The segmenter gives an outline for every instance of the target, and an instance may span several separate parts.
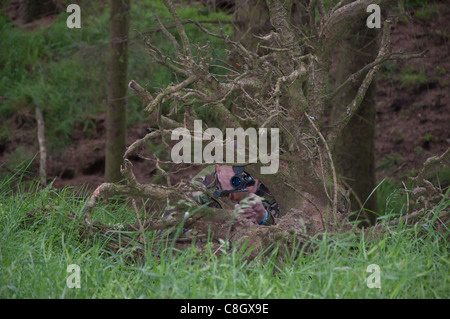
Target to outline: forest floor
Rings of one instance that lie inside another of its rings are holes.
[[[392,50],[413,53],[430,50],[425,58],[398,62],[393,61],[385,64],[377,77],[376,159],[378,180],[387,177],[395,180],[409,174],[421,167],[425,159],[434,154],[440,154],[450,146],[450,105],[449,101],[450,63],[449,55],[450,5],[438,2],[419,12],[410,12],[412,17],[406,21],[398,23],[392,33]],[[84,185],[92,189],[103,182],[106,134],[105,125],[105,114],[99,114],[90,120],[95,124],[93,129],[85,131],[81,124],[73,131],[71,144],[58,155],[50,155],[48,159],[48,176],[51,181],[55,177],[54,186],[59,187],[68,185],[77,186]],[[0,166],[6,163],[13,152],[20,145],[26,144],[37,152],[36,131],[34,112],[30,111],[16,114],[8,120],[15,131],[23,131],[23,134],[15,134],[16,138],[6,143],[0,142]],[[132,158],[135,174],[139,181],[143,183],[154,181],[155,176],[160,174],[157,170],[154,161],[148,161],[138,157]],[[140,123],[128,128],[127,135],[127,146],[148,132],[148,123]],[[172,175],[173,181],[194,176],[198,170],[184,170]],[[37,159],[32,165],[37,173]],[[42,21],[48,22],[48,17]]]
[[[21,182],[23,178],[37,178],[38,156],[20,178],[0,178],[0,264],[2,271],[0,278],[0,297],[5,298],[167,298],[173,299],[212,298],[288,299],[379,298],[445,298],[449,296],[448,273],[448,219],[438,218],[449,206],[448,198],[432,208],[428,207],[422,220],[410,228],[406,223],[390,224],[391,218],[409,210],[405,207],[399,211],[395,208],[406,201],[393,195],[391,208],[383,215],[387,232],[385,237],[367,236],[365,232],[340,233],[310,238],[313,250],[304,254],[304,245],[278,259],[286,250],[267,251],[248,263],[248,250],[215,242],[211,245],[200,239],[202,250],[188,242],[180,249],[174,242],[158,244],[158,231],[135,232],[136,236],[145,236],[143,240],[146,258],[130,264],[130,256],[134,257],[134,250],[127,248],[108,253],[106,243],[113,243],[114,234],[127,236],[134,232],[108,229],[99,240],[80,241],[80,224],[68,221],[67,212],[82,213],[87,197],[78,196],[79,189],[89,191],[103,182],[106,114],[100,113],[88,118],[73,130],[70,145],[58,154],[50,153],[48,160],[48,177],[58,189],[45,188],[34,192],[10,191],[13,183]],[[393,33],[392,43],[395,50],[413,53],[429,48],[427,57],[420,60],[386,63],[377,78],[376,158],[378,178],[388,177],[396,181],[419,168],[430,155],[442,153],[450,145],[448,87],[450,74],[448,49],[450,12],[449,5],[438,3],[414,19],[398,24]],[[0,139],[0,174],[4,169],[15,170],[10,164],[20,162],[15,155],[19,152],[37,153],[36,124],[32,103],[27,111],[16,112],[6,120],[12,137],[7,141]],[[95,212],[95,220],[111,226],[135,221],[135,216],[122,201],[104,201]],[[154,163],[133,155],[134,174],[141,183],[163,181]],[[149,123],[144,122],[128,127],[127,145],[148,133]],[[70,289],[67,264],[79,266],[81,272],[80,289]],[[168,160],[161,141],[154,141],[142,155],[147,157],[156,154],[163,160]],[[380,289],[372,289],[368,273],[371,265],[381,268]],[[171,167],[173,181],[191,177],[198,170],[186,169],[173,173],[178,167]],[[283,218],[276,228],[291,229],[299,224],[298,220]],[[170,310],[179,313],[179,308],[171,306]],[[51,128],[50,120],[46,127]],[[62,188],[71,185],[72,189]]]
[[[375,141],[378,172],[378,178],[389,177],[401,177],[418,169],[428,157],[437,154],[442,154],[450,145],[450,105],[449,101],[450,67],[450,6],[443,2],[429,5],[428,9],[412,14],[413,18],[406,22],[401,22],[393,29],[391,42],[394,52],[421,52],[428,49],[428,53],[425,58],[394,62],[385,64],[383,72],[378,74],[377,78],[376,135]]]

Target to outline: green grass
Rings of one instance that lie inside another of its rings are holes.
[[[170,243],[155,248],[161,258],[148,258],[144,263],[136,264],[127,263],[123,254],[116,255],[106,252],[103,241],[95,240],[89,243],[80,243],[76,227],[63,217],[69,211],[79,215],[87,197],[83,195],[76,195],[75,189],[67,188],[62,190],[38,189],[36,183],[29,184],[26,192],[20,173],[14,177],[5,178],[0,185],[0,298],[7,298],[447,298],[450,292],[449,281],[448,241],[435,228],[431,221],[414,227],[402,225],[390,226],[387,234],[376,240],[361,235],[347,234],[314,239],[318,248],[315,252],[296,259],[287,257],[282,261],[276,263],[276,251],[263,259],[260,255],[253,261],[242,261],[247,253],[234,247],[219,257],[215,255],[211,245],[202,253],[188,243],[185,250],[175,250]],[[123,204],[102,202],[92,213],[97,220],[114,223],[132,220],[133,215]],[[69,274],[66,267],[71,264],[78,264],[81,270],[81,289],[71,289],[65,284]],[[368,288],[366,282],[369,275],[366,268],[371,264],[378,264],[381,270],[381,288]],[[26,211],[45,205],[50,211],[50,216],[28,224],[24,223]],[[437,213],[448,209],[450,202],[447,198],[426,214],[429,220],[437,218]],[[393,205],[384,219],[390,219],[399,213]],[[391,196],[390,201],[403,201],[400,197]],[[147,239],[151,241],[153,234],[149,233]]]
[[[389,154],[381,159],[379,166],[378,165],[377,170],[391,170],[395,168],[402,163],[404,159],[403,160],[402,156],[394,154]]]
[[[7,119],[19,112],[34,110],[37,104],[43,109],[49,150],[51,153],[59,151],[70,143],[70,136],[75,125],[85,123],[87,119],[105,110],[107,100],[109,41],[109,8],[104,1],[81,1],[81,29],[70,29],[66,27],[67,12],[60,13],[56,21],[48,27],[31,31],[27,31],[12,25],[4,15],[0,12],[0,97],[0,139],[9,140],[12,136]],[[173,24],[166,8],[162,5],[162,1],[140,1],[132,3],[129,49],[129,67],[128,80],[134,79],[154,93],[161,87],[177,80],[168,70],[155,64],[147,54],[143,40],[136,31],[145,32],[159,27],[154,18],[156,13],[166,25]],[[214,49],[212,56],[214,60],[218,58],[226,59],[225,46],[219,39],[209,37],[192,24],[184,26],[192,44],[210,41]],[[208,11],[200,6],[184,6],[177,8],[181,19],[212,20],[228,20],[231,18],[222,13]],[[142,99],[130,91],[127,108],[128,125],[133,124],[146,118]],[[161,32],[147,33],[153,44],[157,45],[164,53],[173,51]],[[215,116],[210,110],[199,110],[199,114],[211,117]],[[218,32],[219,24],[211,24],[206,26],[214,32]],[[231,34],[231,26],[227,24],[222,26],[227,34]],[[169,30],[177,36],[174,28]]]
[[[437,137],[433,136],[431,133],[427,132],[426,134],[425,132],[425,135],[421,137],[421,141],[422,140],[425,142],[433,142],[438,140]]]
[[[406,214],[407,200],[405,186],[410,193],[414,186],[409,181],[409,177],[413,177],[417,176],[420,170],[418,169],[412,169],[404,175],[405,185],[400,182],[385,178],[380,184],[376,191],[378,207],[382,215],[388,215],[401,216]],[[450,168],[446,166],[441,166],[434,172],[429,173],[424,178],[444,190],[450,188]],[[379,168],[388,170],[393,168],[393,161],[397,160],[394,155],[389,155],[381,162],[387,166],[382,166],[381,163]]]
[[[415,12],[414,16],[419,19],[424,20],[430,20],[434,18],[439,14],[439,10],[437,6],[438,5],[430,5],[432,6],[425,7]]]
[[[428,83],[428,80],[423,70],[417,70],[413,67],[412,66],[410,67],[406,67],[402,69],[399,76],[399,80],[403,88],[411,87],[414,89],[418,89],[419,87]]]

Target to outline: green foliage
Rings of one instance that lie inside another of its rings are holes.
[[[423,147],[421,146],[418,146],[414,147],[414,152],[418,154],[423,153],[425,151]]]
[[[167,151],[166,146],[162,143],[155,143],[151,141],[147,141],[147,148],[151,154],[152,154],[157,158],[161,159],[165,159]]]
[[[398,63],[396,61],[388,60],[389,61],[385,61],[382,65],[382,69],[384,72],[393,73],[397,72],[398,70]]]
[[[388,170],[390,170],[399,165],[402,163],[403,159],[400,155],[393,154],[389,154],[382,159],[377,169]]]
[[[383,79],[388,81],[392,83],[394,82],[394,77],[397,73],[399,70],[398,62],[389,60],[383,63],[382,66],[381,71],[382,69],[381,75]]]
[[[382,215],[391,215],[396,217],[404,215],[406,212],[406,194],[401,183],[396,183],[390,179],[386,179],[380,186],[377,190],[377,196],[378,206]]]
[[[406,88],[407,87],[411,87],[415,89],[416,89],[425,84],[429,82],[423,70],[417,71],[414,67],[410,66],[412,67],[406,67],[401,70],[399,78],[402,87]]]
[[[93,68],[94,61],[84,58],[76,47],[81,43],[82,33],[67,28],[64,15],[61,15],[50,27],[32,32],[27,32],[11,26],[3,16],[0,20],[0,46],[9,49],[1,51],[0,62],[2,66],[0,82],[0,94],[6,98],[0,108],[0,118],[6,118],[21,109],[30,109],[34,111],[35,105],[40,105],[43,110],[46,123],[46,132],[50,147],[58,149],[69,141],[74,124],[83,120],[85,116],[99,110],[96,100],[100,98],[99,91],[93,89],[100,86],[100,74],[105,71],[98,67]],[[98,38],[94,36],[90,39],[95,42]]]
[[[444,68],[439,67],[435,67],[435,69],[434,70],[437,76],[445,76],[446,74],[446,69]]]
[[[412,9],[416,8],[425,7],[428,5],[429,1],[430,0],[405,0],[404,3],[405,8],[408,9]]]
[[[407,199],[405,187],[410,191],[413,186],[409,181],[405,181],[405,186],[400,182],[396,182],[387,178],[377,189],[377,199],[380,210],[383,215],[389,214],[397,217],[406,214],[406,207]],[[436,172],[433,172],[424,177],[434,185],[439,186],[444,190],[450,186],[450,168],[445,166],[437,168]],[[416,169],[412,169],[405,174],[406,179],[417,176],[420,170]]]
[[[430,133],[428,132],[426,133],[425,134],[425,135],[420,138],[425,142],[429,142],[427,143],[437,141],[437,138]]]
[[[410,170],[405,173],[405,177],[413,177],[417,176],[420,170],[418,169],[414,169],[414,168]],[[423,147],[422,150],[423,151],[424,151]]]
[[[438,185],[443,189],[450,186],[450,167],[446,166],[447,167],[441,167],[435,174],[431,174],[427,179],[434,185]]]
[[[26,174],[31,173],[31,169],[30,165],[35,156],[35,154],[33,154],[22,145],[19,145],[9,157],[7,167],[9,171],[20,171],[24,174]]]
[[[392,140],[395,144],[399,144],[400,143],[404,140],[406,136],[405,135],[402,131],[397,128],[392,128],[391,131]]]
[[[109,20],[109,7],[102,2],[82,1],[81,29],[68,29],[66,25],[67,13],[62,12],[54,23],[48,27],[32,31],[26,31],[12,25],[4,15],[0,15],[0,47],[5,48],[0,51],[0,96],[7,98],[0,100],[0,119],[6,119],[19,110],[34,109],[37,104],[43,108],[46,125],[46,133],[50,150],[59,150],[70,142],[70,136],[75,125],[84,123],[86,119],[99,112],[103,112],[107,100],[108,80]],[[144,32],[153,30],[159,27],[154,18],[156,13],[167,26],[173,23],[161,1],[132,2],[129,50],[129,80],[134,79],[148,88],[150,92],[156,92],[159,88],[177,80],[167,69],[155,64],[146,53],[144,42],[137,31]],[[184,26],[192,44],[210,41],[213,48],[213,59],[226,59],[224,46],[219,39],[208,37],[191,23]],[[183,6],[177,9],[182,19],[209,20],[228,20],[231,18],[222,13],[210,12],[199,6]],[[129,125],[144,120],[146,116],[142,99],[130,92],[127,109]],[[168,41],[161,32],[151,32],[147,34],[153,43],[164,52],[173,52]],[[209,110],[200,109],[200,116],[214,117]],[[226,34],[231,34],[231,25],[226,24],[222,27]],[[214,32],[218,32],[219,24],[206,26]],[[1,138],[8,139],[7,128],[3,127]],[[177,36],[174,27],[169,31]],[[193,46],[194,53],[197,48]],[[224,71],[214,70],[219,73]]]
[[[450,39],[450,33],[446,30],[437,29],[435,33],[446,40]]]
[[[415,12],[414,16],[419,19],[425,20],[429,20],[432,19],[438,15],[439,13],[438,7],[436,5],[432,5],[432,6],[425,7]]]
[[[126,259],[131,255],[125,251],[116,254],[105,251],[105,239],[100,237],[87,241],[81,241],[77,221],[69,222],[65,216],[67,212],[73,212],[81,219],[84,206],[90,193],[69,188],[58,190],[49,187],[39,190],[36,182],[22,183],[23,170],[17,170],[15,174],[0,179],[0,297],[6,298],[232,298],[446,298],[449,292],[448,271],[448,255],[449,243],[444,234],[439,232],[434,221],[438,220],[438,213],[447,210],[450,204],[448,196],[437,206],[427,211],[421,224],[411,226],[402,224],[387,226],[387,234],[370,239],[367,233],[347,233],[339,235],[315,236],[312,240],[315,251],[303,255],[300,247],[291,254],[282,245],[269,254],[258,254],[254,261],[244,261],[251,251],[232,245],[228,248],[222,247],[220,257],[216,248],[209,244],[200,252],[194,245],[186,244],[184,249],[175,248],[172,241],[160,243],[155,242],[155,232],[147,232],[148,257],[145,262],[131,263]],[[378,221],[383,222],[404,214],[406,201],[404,190],[386,179],[378,188],[380,204],[384,214]],[[100,202],[91,213],[95,220],[113,224],[135,221],[134,213],[121,199]],[[381,268],[381,289],[371,289],[367,287],[367,266],[375,263]],[[67,268],[71,264],[80,265],[81,289],[70,289],[66,286]],[[36,219],[27,219],[26,213],[39,207],[49,211],[49,216],[37,215]],[[276,260],[280,254],[284,255],[283,259]],[[126,233],[137,236],[136,231]]]

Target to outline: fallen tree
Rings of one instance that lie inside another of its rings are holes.
[[[117,195],[133,198],[137,197],[169,202],[178,212],[169,216],[150,219],[142,222],[137,213],[138,225],[126,226],[141,231],[170,228],[182,224],[204,233],[212,232],[212,239],[231,241],[248,239],[253,247],[262,250],[276,242],[305,243],[317,233],[347,231],[355,226],[348,221],[349,207],[348,192],[337,179],[330,150],[335,144],[340,133],[356,112],[381,63],[391,59],[407,59],[423,57],[425,52],[408,55],[390,50],[390,30],[396,19],[384,19],[379,51],[375,60],[356,72],[331,92],[327,91],[332,56],[344,31],[353,20],[367,15],[366,9],[369,4],[389,3],[391,1],[375,0],[341,1],[326,11],[321,0],[311,0],[307,5],[309,18],[298,26],[291,23],[291,9],[296,1],[266,0],[274,28],[266,35],[253,35],[261,41],[255,50],[248,49],[240,43],[232,40],[223,32],[215,33],[197,22],[192,21],[200,30],[213,37],[222,39],[229,47],[231,52],[242,61],[240,69],[221,61],[221,67],[229,72],[225,76],[213,73],[212,49],[209,43],[191,43],[171,0],[164,0],[165,4],[173,20],[179,41],[156,16],[161,30],[173,47],[174,54],[165,53],[145,38],[148,51],[153,61],[166,67],[178,77],[179,83],[170,84],[153,95],[134,80],[128,85],[146,102],[146,110],[159,127],[127,148],[121,172],[126,183],[104,183],[95,190],[84,210],[84,219],[88,230],[96,225],[90,213],[99,199]],[[280,170],[275,174],[260,174],[261,162],[246,164],[246,171],[263,182],[271,192],[279,205],[282,215],[276,226],[256,226],[232,212],[233,204],[226,198],[214,198],[209,191],[184,180],[176,185],[141,184],[135,178],[129,157],[150,139],[157,137],[165,138],[176,128],[186,128],[194,135],[194,120],[198,119],[195,105],[212,108],[223,120],[225,127],[236,128],[279,128]],[[347,85],[357,79],[362,79],[359,89],[343,113],[325,126],[329,101]],[[189,194],[194,191],[203,191],[220,204],[221,209],[200,206]],[[169,102],[170,112],[163,113],[162,102]],[[321,18],[316,19],[316,8]]]

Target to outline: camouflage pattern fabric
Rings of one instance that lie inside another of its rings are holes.
[[[260,182],[256,193],[242,200],[239,204],[244,204],[240,207],[251,207],[257,200],[261,200],[265,209],[268,213],[268,217],[263,225],[267,226],[275,224],[277,219],[280,217],[280,212],[277,203],[266,187]],[[192,179],[192,183],[197,186],[203,186],[212,191],[221,189],[217,176],[215,168],[215,164],[207,167],[200,172]],[[192,192],[192,194],[195,200],[202,204],[207,204],[211,207],[220,207],[218,203],[213,200],[206,194],[200,191]]]
[[[280,216],[278,205],[265,186],[260,183],[256,192],[256,194],[251,194],[239,202],[240,206],[235,208],[234,213],[241,213],[245,207],[250,207],[258,201],[261,200],[268,214],[267,218],[262,225],[267,226],[274,225]],[[201,188],[205,187],[213,192],[222,188],[221,187],[216,174],[215,165],[211,165],[199,172],[191,181],[193,185]],[[213,200],[205,193],[201,191],[194,191],[191,194],[196,201],[202,205],[206,204],[206,206],[220,208],[220,206],[217,202]],[[193,230],[189,228],[183,228],[177,237],[177,242],[194,236],[199,234],[193,234]],[[171,228],[159,231],[158,237],[163,238],[167,237],[170,238],[175,234],[176,227],[171,227]],[[167,217],[174,213],[178,212],[175,206],[170,205],[168,200],[163,216]]]

